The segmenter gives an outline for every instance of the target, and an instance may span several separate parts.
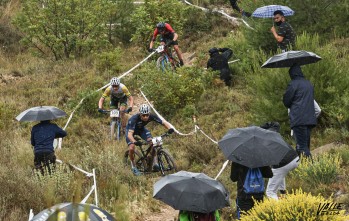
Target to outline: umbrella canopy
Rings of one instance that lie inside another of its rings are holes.
[[[227,159],[245,166],[251,168],[256,168],[258,167],[275,165],[279,163],[289,150],[289,146],[283,139],[279,133],[263,129],[259,127],[253,126],[244,128],[230,129],[223,137],[218,143],[223,152]]]
[[[183,210],[202,213],[208,213],[224,207],[229,206],[229,195],[226,189],[221,183],[202,173],[194,173],[185,171],[181,171],[173,174],[165,176],[154,184],[154,188],[153,197],[160,200],[178,210]]]
[[[21,122],[32,121],[37,121],[52,120],[66,116],[67,114],[63,111],[53,106],[37,106],[39,107],[34,107],[26,110],[19,114],[16,118],[17,120]]]
[[[273,13],[278,10],[281,10],[284,14],[284,16],[292,16],[294,13],[294,11],[288,7],[287,6],[275,5],[267,5],[269,6],[264,6],[256,9],[252,14],[253,17],[264,18],[270,18],[274,17],[274,15]]]
[[[86,221],[116,221],[109,213],[102,209],[90,204],[66,203],[61,203],[49,208],[42,211],[33,217],[30,221]]]
[[[302,66],[300,65],[304,65],[314,63],[322,59],[321,57],[312,52],[304,51],[288,51],[274,56],[268,59],[261,67],[264,68],[275,68],[290,67],[296,64]]]

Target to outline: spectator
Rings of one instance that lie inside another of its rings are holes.
[[[236,198],[237,208],[238,218],[240,218],[240,211],[248,212],[254,205],[254,199],[257,201],[262,201],[264,196],[264,193],[252,194],[246,194],[244,190],[244,184],[247,173],[249,169],[249,168],[240,164],[233,162],[232,163],[231,169],[231,173],[230,177],[233,182],[237,182],[237,200]],[[264,166],[266,167],[261,167],[259,168],[262,174],[263,178],[271,178],[273,175],[271,168],[268,166]]]
[[[286,180],[285,178],[288,173],[299,165],[299,157],[296,151],[290,146],[289,150],[283,158],[278,165],[273,165],[272,168],[273,177],[269,179],[268,184],[266,189],[266,193],[267,197],[275,199],[279,199],[278,198],[277,192],[280,191],[280,194],[286,194]],[[280,129],[280,126],[278,122],[269,122],[262,125],[261,128],[265,129],[279,133]]]
[[[237,0],[230,0],[230,1],[232,8],[236,10],[240,13],[241,13],[242,16],[250,17],[251,15],[251,13],[247,12],[243,11],[245,10],[240,9],[237,3]]]
[[[216,47],[209,49],[210,58],[207,63],[207,68],[212,68],[212,70],[216,71],[220,71],[220,79],[224,81],[227,86],[230,86],[231,82],[231,71],[229,67],[228,60],[232,57],[233,53],[232,49],[226,48],[214,48]]]
[[[48,120],[45,121],[42,121],[38,124],[33,127],[31,133],[31,143],[34,148],[34,163],[35,169],[40,171],[44,175],[46,168],[49,174],[55,169],[55,165],[56,157],[54,153],[54,149],[53,144],[55,138],[64,138],[67,134],[66,132],[55,124],[52,123]]]
[[[307,157],[311,157],[310,148],[310,140],[311,132],[312,128],[316,126],[317,122],[314,105],[314,91],[313,86],[310,81],[305,79],[301,69],[299,65],[293,65],[289,70],[291,81],[288,85],[285,93],[283,96],[283,102],[285,106],[290,109],[289,117],[290,119],[290,126],[293,131],[296,142],[296,150],[299,156],[303,154]]]
[[[278,46],[282,51],[283,52],[287,51],[291,45],[294,49],[295,45],[295,41],[296,35],[292,27],[289,23],[287,23],[285,19],[284,14],[281,10],[278,10],[274,12],[274,23],[279,27],[277,32],[274,26],[271,28],[271,32],[272,32],[274,37],[277,41]]]

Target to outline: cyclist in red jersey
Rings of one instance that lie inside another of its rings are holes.
[[[154,40],[155,42],[157,35],[161,34],[161,38],[160,41],[162,45],[167,44],[165,45],[169,46],[173,45],[173,47],[175,50],[180,62],[181,67],[182,66],[184,65],[181,51],[180,51],[177,40],[178,39],[178,35],[171,26],[167,23],[163,22],[159,22],[156,27],[151,41],[149,47],[148,51],[151,52],[153,51]]]

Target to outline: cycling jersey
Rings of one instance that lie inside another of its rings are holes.
[[[126,96],[126,97],[130,97],[131,95],[131,94],[127,88],[124,84],[120,83],[120,84],[117,90],[114,90],[112,86],[108,87],[104,92],[102,96],[104,98],[106,98],[110,96],[111,99],[115,98],[118,99],[122,98]]]
[[[161,35],[163,38],[172,34],[175,33],[174,29],[167,23],[165,23],[165,29],[164,34],[161,34]],[[155,41],[158,34],[160,34],[157,28],[154,31],[152,41]],[[167,38],[169,38],[168,36]]]
[[[139,132],[145,129],[145,127],[149,122],[154,121],[160,124],[163,124],[163,121],[158,117],[156,115],[150,114],[149,119],[148,121],[143,121],[142,122],[141,117],[139,113],[134,115],[129,119],[127,126],[126,125],[126,130],[133,130],[135,134],[136,133]]]

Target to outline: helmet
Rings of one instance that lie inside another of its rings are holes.
[[[120,85],[120,79],[119,78],[113,77],[110,82],[111,86],[116,85],[116,86]]]
[[[160,31],[161,31],[165,29],[165,22],[159,22],[156,26],[159,32]]]
[[[208,50],[210,51],[207,51],[211,54],[213,54],[219,52],[219,49],[215,47],[212,48]]]
[[[139,109],[139,112],[142,114],[149,114],[150,113],[150,109],[149,105],[145,104],[142,104]]]

